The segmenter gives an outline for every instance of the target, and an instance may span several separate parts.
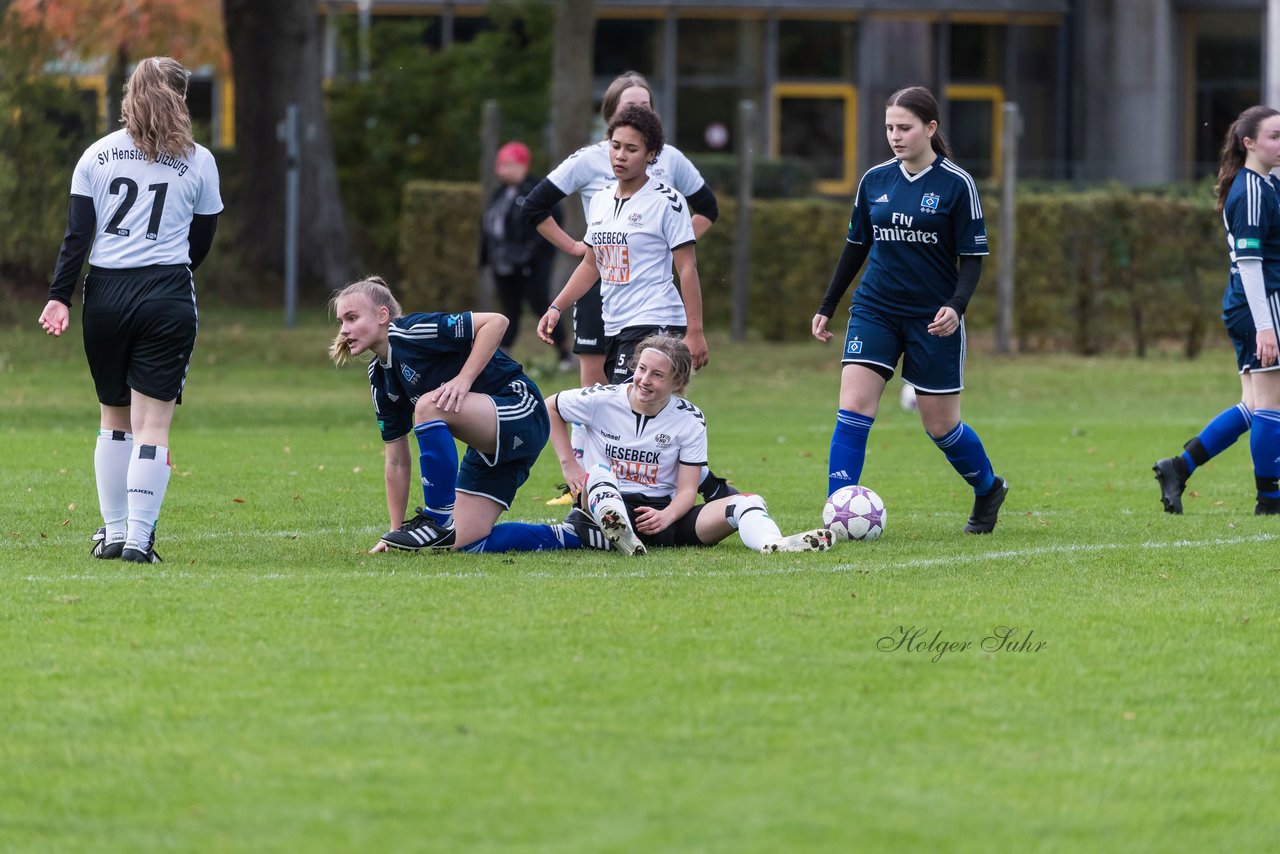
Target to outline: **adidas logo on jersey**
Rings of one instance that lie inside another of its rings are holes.
[[[872,204],[884,203],[888,203],[890,200],[887,194],[882,194],[880,197],[873,200]]]
[[[515,436],[513,440],[512,445],[513,450],[518,448],[524,444],[523,440],[519,436]]]

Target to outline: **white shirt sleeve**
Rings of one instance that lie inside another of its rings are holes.
[[[1265,283],[1261,259],[1240,259],[1237,264],[1256,331],[1273,330],[1272,318],[1268,308]]]

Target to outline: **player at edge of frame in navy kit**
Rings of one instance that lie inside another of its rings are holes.
[[[1280,167],[1280,111],[1259,104],[1243,111],[1227,130],[1221,152],[1215,192],[1227,239],[1230,269],[1222,304],[1222,319],[1235,348],[1241,387],[1241,401],[1218,414],[1175,457],[1159,459],[1153,467],[1165,512],[1182,514],[1182,497],[1191,474],[1233,444],[1242,435],[1249,431],[1256,490],[1255,515],[1280,515],[1280,366],[1277,362],[1277,329],[1280,325],[1280,189],[1271,171]]]
[[[330,348],[330,356],[339,366],[353,356],[371,353],[368,371],[375,417],[386,447],[385,480],[390,529],[369,551],[464,550],[470,552],[533,551],[590,547],[608,549],[608,541],[590,520],[577,513],[561,524],[496,523],[527,478],[548,437],[549,419],[539,390],[518,364],[498,348],[508,320],[498,313],[417,313],[405,316],[383,279],[372,277],[353,282],[336,292],[329,302],[340,328]],[[411,432],[417,441],[424,504],[410,520],[404,520],[412,470],[408,439]],[[469,446],[460,462],[454,438]]]
[[[181,398],[197,332],[194,273],[211,247],[222,205],[217,167],[210,151],[193,140],[186,96],[190,72],[171,57],[152,57],[141,60],[129,76],[121,106],[123,128],[100,138],[84,152],[73,173],[67,225],[46,304],[38,321],[48,334],[58,337],[69,327],[71,297],[86,256],[91,267],[84,280],[82,324],[85,350],[100,407],[100,425],[94,455],[94,471],[103,523],[93,537],[92,556],[141,563],[159,563],[154,534],[171,474],[169,433],[175,407]]]
[[[610,161],[610,144],[605,139],[579,149],[558,165],[528,196],[524,208],[525,216],[549,242],[568,254],[579,258],[587,252],[586,244],[570,237],[551,216],[552,206],[569,194],[578,193],[588,222],[590,200],[602,189],[616,180]],[[691,161],[674,146],[664,145],[653,163],[647,169],[648,174],[686,197],[695,238],[700,239],[718,218],[718,205],[715,195]],[[608,381],[605,363],[606,348],[601,287],[597,279],[596,284],[573,303],[574,351],[579,357],[581,385],[585,387]],[[624,71],[606,87],[601,104],[601,116],[607,128],[623,109],[634,105],[653,110],[652,90],[646,79],[635,71]],[[698,489],[706,501],[733,494],[734,487],[707,470]],[[569,503],[573,498],[567,494],[555,503]],[[573,445],[580,450],[580,442]]]
[[[831,546],[832,534],[825,527],[784,538],[761,496],[742,493],[696,505],[697,486],[707,450],[706,416],[681,395],[691,378],[693,359],[688,347],[677,337],[659,333],[640,340],[633,363],[633,378],[625,383],[562,391],[550,398],[551,437],[566,480],[578,497],[578,513],[587,513],[619,551],[631,556],[646,554],[646,546],[710,546],[737,532],[746,546],[763,553],[823,551]],[[583,424],[586,440],[581,459],[571,445],[566,420]]]
[[[862,178],[854,202],[846,243],[821,304],[811,323],[813,336],[824,343],[833,337],[826,326],[864,260],[868,265],[854,294],[843,351],[839,405],[830,448],[828,493],[859,483],[866,456],[867,441],[885,386],[902,359],[903,381],[916,389],[920,418],[928,435],[974,492],[974,504],[963,531],[981,535],[994,530],[1009,484],[995,473],[979,436],[959,416],[966,346],[963,316],[981,274],[981,257],[987,254],[987,236],[974,179],[949,159],[949,147],[939,128],[937,99],[925,87],[908,87],[893,93],[886,103],[885,132],[895,158],[869,170]]]

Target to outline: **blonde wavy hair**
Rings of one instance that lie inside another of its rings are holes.
[[[150,57],[139,62],[127,82],[122,103],[121,120],[137,148],[152,162],[164,154],[177,158],[189,155],[195,148],[189,111],[185,100],[190,72],[177,61],[168,57]]]
[[[357,295],[365,296],[374,308],[384,307],[388,309],[389,318],[393,320],[403,315],[402,308],[383,279],[378,276],[369,276],[348,284],[334,292],[328,303],[329,312],[336,317],[338,304],[344,298]],[[348,344],[340,331],[329,346],[329,356],[336,365],[341,366],[351,359],[352,355]]]

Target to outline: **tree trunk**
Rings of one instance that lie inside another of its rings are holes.
[[[587,142],[586,136],[591,123],[595,14],[595,0],[558,0],[556,7],[553,59],[551,103],[552,138],[550,155],[552,163],[558,163]]]
[[[315,0],[224,0],[223,9],[235,88],[235,134],[238,174],[229,185],[233,194],[228,206],[237,225],[236,251],[246,266],[245,275],[276,289],[283,280],[286,152],[277,130],[290,103],[298,103],[300,140],[299,289],[304,297],[318,297],[341,285],[351,276],[351,246],[340,197],[323,96],[320,23]]]
[[[592,120],[592,87],[594,56],[595,0],[557,0],[552,63],[550,163],[553,167],[586,143]],[[565,232],[576,238],[585,233],[585,221],[580,204],[573,200],[561,205]],[[566,281],[579,259],[557,252],[555,281]]]

